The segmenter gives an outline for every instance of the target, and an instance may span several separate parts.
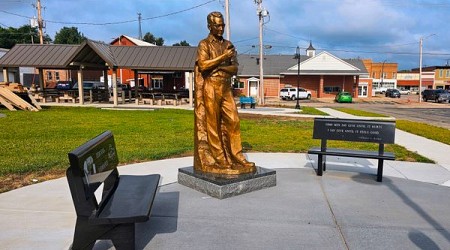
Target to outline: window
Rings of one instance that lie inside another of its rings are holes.
[[[441,68],[439,71],[439,77],[442,78],[443,76],[443,71]]]
[[[52,73],[51,71],[47,71],[47,80],[53,80]]]
[[[244,82],[243,82],[236,80],[233,82],[233,88],[238,89],[243,89],[244,87]]]
[[[156,78],[152,78],[152,85],[154,89],[162,89],[163,87],[163,78],[161,77],[154,77]]]
[[[324,92],[327,93],[336,92],[340,92],[341,88],[340,90],[340,87],[336,86],[325,86],[324,88]]]
[[[55,71],[55,80],[59,81],[60,79],[59,72],[57,71]]]
[[[450,77],[450,70],[446,70],[446,76],[447,78]]]

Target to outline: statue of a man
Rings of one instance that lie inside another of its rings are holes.
[[[203,172],[222,174],[236,174],[249,173],[255,171],[255,164],[247,161],[242,152],[239,118],[231,87],[231,80],[232,76],[237,74],[238,66],[235,49],[232,43],[222,37],[224,30],[224,23],[222,14],[219,12],[212,12],[207,17],[207,24],[210,32],[207,38],[203,39],[198,46],[197,56],[195,70],[195,136],[194,169]]]

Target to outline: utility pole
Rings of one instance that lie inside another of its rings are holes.
[[[141,19],[142,21],[141,17],[141,13],[137,13],[138,15],[139,30],[139,40],[142,40],[142,36],[141,23]]]
[[[41,12],[41,5],[40,0],[37,0],[37,5],[36,5],[38,17],[38,25],[40,40],[40,44],[43,44],[43,22]]]
[[[225,26],[226,38],[227,40],[231,40],[230,35],[230,22],[229,5],[229,0],[225,0]]]
[[[263,48],[264,50],[263,41],[263,33],[264,17],[268,15],[268,11],[262,8],[262,0],[254,0],[257,5],[258,5],[257,10],[257,14],[259,18],[259,52],[260,80],[260,84],[258,92],[259,94],[259,104],[262,105],[265,103],[264,96],[264,76],[263,71],[264,55]]]

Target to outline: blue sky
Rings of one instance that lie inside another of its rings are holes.
[[[266,54],[294,54],[296,45],[303,48],[302,54],[311,41],[318,52],[325,50],[341,58],[370,58],[377,62],[398,62],[400,70],[419,67],[419,40],[423,36],[423,66],[446,65],[450,60],[450,0],[263,0],[263,7],[269,11],[270,18],[265,18],[264,43],[273,47],[265,51]],[[88,38],[108,43],[122,34],[138,38],[138,11],[142,14],[142,33],[151,32],[156,36],[164,38],[166,46],[184,40],[195,46],[209,33],[206,27],[206,15],[212,11],[220,11],[224,13],[224,0],[133,0],[129,1],[113,0],[108,1],[98,0],[41,0],[43,7],[43,17],[46,22],[45,32],[53,39],[57,31],[64,27],[75,27]],[[250,53],[257,54],[259,31],[255,0],[230,0],[231,39],[240,53]],[[29,23],[28,17],[36,16],[36,10],[32,5],[36,0],[0,0],[0,27],[19,27]]]

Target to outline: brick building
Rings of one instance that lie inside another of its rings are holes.
[[[300,55],[300,64],[298,65],[298,59],[291,55],[264,55],[264,97],[278,97],[281,88],[288,86],[297,87],[297,80],[300,86],[312,92],[312,97],[320,98],[327,97],[333,97],[340,91],[346,91],[351,92],[354,97],[367,97],[371,90],[371,83],[368,78],[368,73],[362,61],[358,59],[341,59],[325,51],[315,55],[314,47],[310,46],[307,50],[307,55]],[[256,55],[238,55],[239,67],[238,76],[234,83],[235,93],[250,96],[257,96],[259,84],[259,57]],[[361,82],[360,79],[368,79]],[[297,71],[300,65],[300,72]]]

